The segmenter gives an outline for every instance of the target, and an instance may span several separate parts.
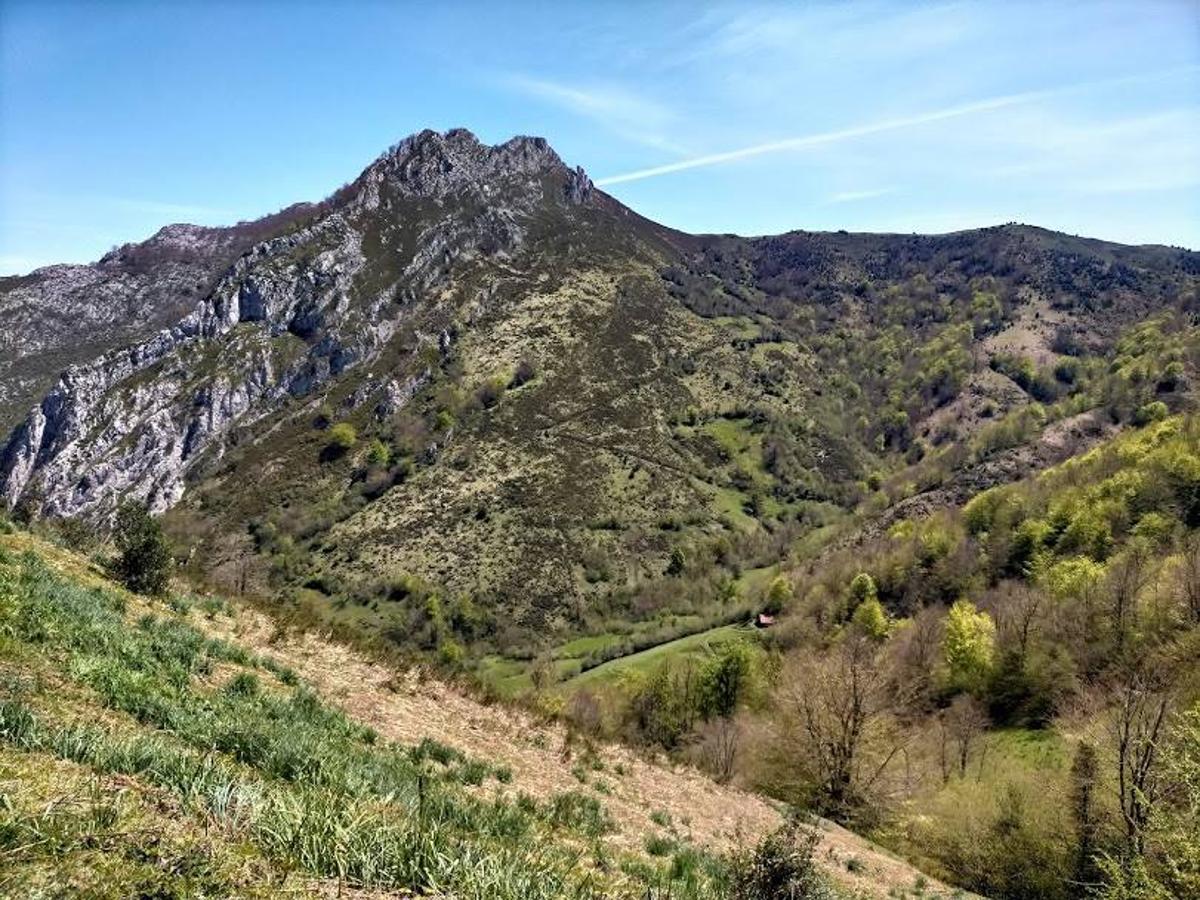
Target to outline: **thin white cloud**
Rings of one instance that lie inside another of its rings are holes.
[[[1083,119],[1045,110],[1032,110],[1005,123],[992,122],[988,130],[978,135],[986,145],[1005,148],[1006,159],[983,170],[982,176],[1052,183],[1056,189],[1087,194],[1113,194],[1181,190],[1200,184],[1200,122],[1191,108],[1173,108],[1151,114],[1111,119]]]
[[[842,192],[836,193],[830,196],[827,202],[833,204],[849,203],[878,197],[894,193],[898,190],[895,186],[882,188]]]
[[[892,119],[831,131],[759,144],[721,153],[712,154],[598,179],[595,184],[605,186],[649,178],[695,168],[710,166],[783,151],[805,149],[885,132],[907,128],[1030,102],[1047,96],[1053,92],[1039,91],[1004,96],[907,117]]]
[[[706,167],[779,152],[799,150],[838,143],[859,138],[1027,104],[1073,92],[1156,78],[1185,71],[1193,71],[1200,67],[1188,66],[1182,68],[1125,77],[1098,80],[1059,87],[1004,95],[909,116],[882,120],[841,129],[758,144],[720,153],[711,154],[597,179],[595,183],[601,187],[645,179],[701,167]]]
[[[1067,185],[1069,189],[1082,193],[1099,195],[1112,194],[1177,191],[1200,186],[1200,175],[1190,172],[1176,172],[1147,175],[1142,177],[1131,177],[1114,180],[1098,178],[1090,181],[1082,181]]]
[[[615,85],[592,85],[581,87],[513,74],[505,79],[509,86],[529,96],[545,101],[575,114],[601,123],[620,136],[638,143],[676,153],[685,152],[666,136],[675,120],[675,113],[663,105]]]
[[[840,58],[877,59],[882,55],[901,57],[938,52],[960,41],[978,26],[972,18],[969,4],[955,3],[897,9],[887,3],[869,3],[741,9],[729,17],[715,16],[717,25],[702,52],[754,57],[773,52]]]

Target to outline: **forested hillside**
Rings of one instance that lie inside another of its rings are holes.
[[[757,632],[714,631],[700,654],[683,648],[602,680],[578,675],[560,687],[567,713],[584,727],[619,732],[634,740],[673,749],[715,773],[852,825],[954,882],[991,897],[1187,897],[1200,889],[1196,779],[1200,761],[1200,421],[1190,414],[1136,427],[1039,474],[977,493],[963,506],[896,520],[886,531],[784,559],[760,602],[776,623]]]

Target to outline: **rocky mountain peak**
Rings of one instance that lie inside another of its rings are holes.
[[[578,202],[585,198],[592,185],[581,172],[570,170],[543,137],[516,136],[501,144],[489,145],[482,142],[468,129],[455,128],[442,133],[427,129],[407,137],[392,147],[365,171],[363,178],[368,187],[386,180],[410,195],[438,196],[463,188],[477,188],[503,180],[528,180],[545,175],[557,175],[563,177],[569,196]]]

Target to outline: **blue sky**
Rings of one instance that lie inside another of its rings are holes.
[[[798,228],[939,232],[1016,220],[1109,239],[1200,247],[1200,5],[1195,0],[1110,2],[804,3],[781,5],[678,3],[502,3],[136,2],[78,3],[0,1],[0,273],[22,272],[50,262],[93,260],[116,243],[144,238],[169,221],[224,224],[325,195],[355,175],[390,144],[420,128],[468,127],[490,143],[520,133],[545,135],[568,163],[582,165],[615,196],[651,218],[682,229],[762,234]]]

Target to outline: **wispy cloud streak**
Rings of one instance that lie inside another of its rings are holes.
[[[614,85],[595,85],[579,87],[513,74],[503,79],[510,87],[525,94],[601,123],[623,138],[655,148],[680,153],[681,149],[663,136],[675,119],[673,111],[653,101]]]
[[[835,204],[846,203],[870,199],[890,194],[896,192],[897,188],[892,187],[883,188],[842,192],[834,194],[828,199],[828,203]]]
[[[1182,70],[1176,69],[1120,78],[1106,79],[1046,89],[1009,94],[904,117],[892,118],[841,129],[758,144],[720,153],[706,155],[598,179],[594,182],[600,186],[608,186],[785,151],[801,150],[983,113],[1027,104],[1073,92],[1161,77],[1198,68],[1189,65]]]

